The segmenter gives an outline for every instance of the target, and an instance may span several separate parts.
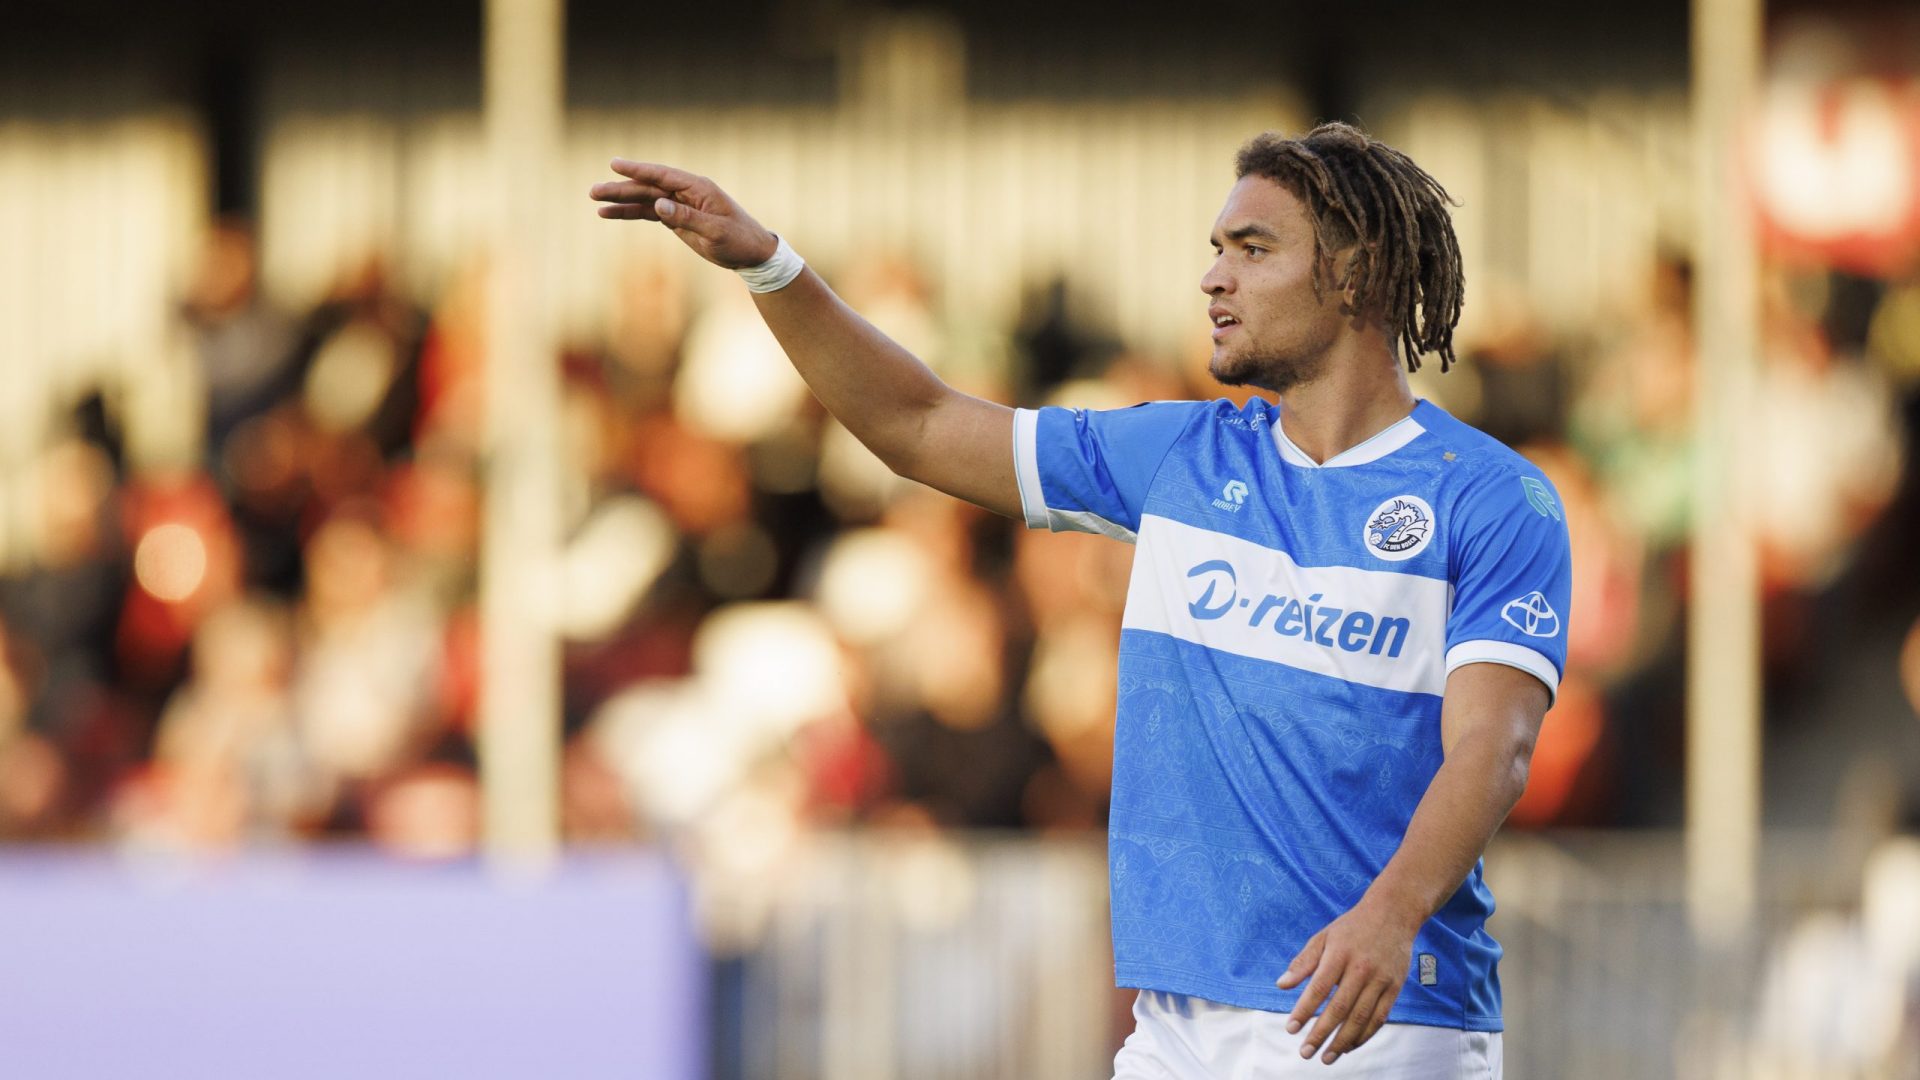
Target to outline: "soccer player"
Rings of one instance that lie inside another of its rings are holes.
[[[1262,134],[1239,151],[1236,181],[1211,231],[1216,258],[1199,283],[1211,306],[1214,378],[1271,392],[1278,401],[1157,402],[1111,411],[1011,409],[957,392],[850,309],[792,251],[709,180],[666,166],[615,159],[619,179],[593,186],[601,217],[659,221],[706,260],[742,273],[766,322],[820,401],[895,472],[1036,527],[1098,532],[1136,545],[1120,647],[1109,853],[1116,981],[1137,990],[1136,1027],[1114,1061],[1117,1078],[1319,1075],[1440,1078],[1500,1075],[1499,947],[1483,926],[1494,906],[1479,861],[1486,843],[1522,793],[1533,745],[1564,665],[1570,578],[1567,533],[1552,485],[1521,456],[1411,393],[1405,374],[1433,352],[1447,368],[1462,298],[1461,265],[1443,188],[1403,154],[1347,125],[1325,124],[1297,140]]]

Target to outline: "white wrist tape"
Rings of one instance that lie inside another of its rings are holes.
[[[806,266],[805,262],[791,247],[785,238],[777,236],[777,247],[775,253],[763,263],[736,271],[753,293],[764,293],[780,290],[792,282]]]

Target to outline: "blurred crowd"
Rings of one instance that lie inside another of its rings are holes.
[[[483,272],[476,266],[424,309],[373,258],[310,311],[282,312],[262,298],[250,230],[231,222],[215,228],[176,318],[196,360],[202,452],[166,468],[129,460],[113,386],[78,400],[34,463],[19,514],[29,541],[0,577],[0,839],[96,839],[192,850],[348,836],[427,858],[471,851],[480,829],[474,726],[479,677],[476,587],[483,491]],[[563,645],[563,830],[571,842],[682,838],[715,859],[753,863],[805,828],[843,823],[1084,831],[1104,822],[1119,619],[1132,549],[1098,537],[1040,534],[892,476],[811,400],[738,289],[689,258],[636,263],[619,287],[606,341],[573,343],[562,356],[565,545],[555,606]],[[1651,268],[1642,295],[1575,334],[1542,326],[1518,290],[1484,287],[1462,367],[1416,377],[1416,390],[1527,453],[1558,485],[1574,536],[1575,592],[1568,670],[1515,825],[1671,825],[1679,821],[1691,408],[1696,393],[1688,266],[1671,259]],[[1810,673],[1846,633],[1890,626],[1904,646],[1884,679],[1920,700],[1920,587],[1911,568],[1920,483],[1904,466],[1920,437],[1920,284],[1777,270],[1766,279],[1764,367],[1752,420],[1762,482],[1742,496],[1762,534],[1768,678],[1781,693],[1825,693]],[[1036,282],[1016,324],[984,327],[938,308],[935,288],[909,260],[876,256],[866,265],[824,268],[850,302],[962,388],[1003,401],[1101,406],[1224,393],[1207,379],[1198,290],[1193,353],[1146,356],[1075,316],[1071,282]]]

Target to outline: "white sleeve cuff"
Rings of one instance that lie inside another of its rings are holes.
[[[1026,526],[1030,528],[1048,528],[1050,523],[1042,492],[1037,459],[1037,410],[1015,409],[1013,450],[1016,477]]]
[[[1549,691],[1550,707],[1557,696],[1559,680],[1558,670],[1550,659],[1538,651],[1529,647],[1492,639],[1464,641],[1448,649],[1445,658],[1445,672],[1448,676],[1457,668],[1476,663],[1495,663],[1513,667],[1533,675],[1541,681]]]
[[[1037,410],[1015,409],[1014,446],[1015,469],[1025,523],[1030,528],[1045,528],[1058,532],[1083,532],[1103,535],[1129,543],[1137,542],[1136,532],[1090,511],[1065,511],[1052,509],[1045,505],[1037,459],[1037,425],[1039,414]]]

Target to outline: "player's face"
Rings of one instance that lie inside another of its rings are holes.
[[[1305,205],[1284,187],[1266,178],[1250,175],[1237,181],[1213,227],[1211,242],[1218,254],[1200,285],[1211,300],[1208,317],[1214,324],[1210,374],[1226,385],[1251,385],[1278,393],[1318,377],[1343,322],[1341,291],[1328,286],[1316,297],[1312,276],[1315,272],[1313,228]]]

